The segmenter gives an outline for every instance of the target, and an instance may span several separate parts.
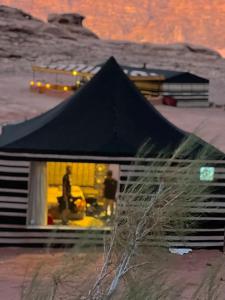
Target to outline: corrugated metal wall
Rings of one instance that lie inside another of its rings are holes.
[[[1,157],[0,162],[0,245],[19,245],[24,246],[28,245],[73,244],[82,240],[86,239],[89,243],[102,244],[104,234],[109,234],[109,228],[105,228],[92,230],[61,227],[57,228],[48,226],[35,228],[26,226],[26,221],[28,201],[30,162],[20,161],[14,156],[12,161],[9,156],[5,158]],[[199,201],[190,208],[192,213],[190,218],[199,222],[197,228],[190,228],[185,230],[185,236],[180,237],[176,235],[170,230],[166,238],[169,240],[171,246],[204,247],[222,247],[224,239],[225,211],[225,162],[219,161],[214,161],[209,164],[215,168],[215,177],[213,181],[206,183],[213,188],[213,192],[209,194],[201,195],[202,201]],[[128,161],[124,162],[120,161],[120,190],[122,191],[124,185],[128,184],[132,175],[138,176],[146,170],[146,166],[142,165],[134,166]],[[152,245],[158,242],[149,239],[148,244]],[[119,197],[118,204],[122,205]]]
[[[196,195],[196,202],[191,203],[189,210],[191,213],[187,220],[193,221],[193,227],[182,230],[182,236],[177,235],[177,231],[170,230],[164,239],[168,241],[171,246],[203,247],[222,247],[224,239],[225,213],[225,162],[218,162],[214,161],[209,164],[208,162],[202,162],[202,165],[209,165],[215,168],[214,180],[202,182],[202,184],[207,185],[207,193]],[[124,189],[127,185],[135,183],[138,178],[143,177],[148,171],[148,167],[139,163],[139,165],[120,165],[120,191],[118,203],[119,207],[123,208]],[[135,201],[129,205],[133,205],[135,209],[138,209],[146,204],[139,201]],[[173,172],[173,167],[172,166],[166,171]],[[130,197],[129,196],[129,193],[125,192],[126,197]],[[155,240],[152,244],[157,243]],[[176,164],[180,164],[178,160]],[[199,181],[199,177],[195,179]],[[174,180],[174,184],[176,184],[176,180]],[[159,168],[158,172],[160,172],[160,166]]]

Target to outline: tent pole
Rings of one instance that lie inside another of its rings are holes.
[[[225,253],[225,225],[224,227],[224,234],[223,247],[223,253]]]

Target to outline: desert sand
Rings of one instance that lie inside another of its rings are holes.
[[[0,248],[0,299],[9,300],[20,300],[22,290],[29,281],[40,266],[45,265],[48,272],[52,274],[53,270],[57,270],[62,264],[64,254],[63,250],[51,250],[50,252],[44,249]],[[224,262],[224,254],[216,250],[196,250],[191,253],[181,256],[173,254],[166,254],[172,263],[168,270],[169,278],[170,283],[178,282],[186,287],[179,298],[182,300],[190,300],[193,293],[201,282],[205,274],[210,274],[213,268],[217,266],[218,262]],[[101,264],[101,249],[98,249],[96,253],[94,250],[94,259],[90,262],[88,257],[91,253],[87,251],[80,252],[75,254],[71,263],[77,266],[77,271],[73,278],[75,279],[72,285],[72,295],[64,295],[65,298],[56,298],[59,299],[81,299],[87,292],[95,275],[96,275]],[[220,286],[225,295],[225,277],[224,270],[221,270],[218,279]],[[220,296],[217,300],[224,300],[224,296]],[[85,259],[88,262],[85,264]]]
[[[35,92],[31,92],[29,88],[29,83],[32,75],[28,73],[27,75],[21,74],[9,75],[0,75],[0,124],[22,121],[42,113],[57,105],[59,103],[70,96],[66,93],[57,96],[53,95],[40,94]],[[225,112],[224,107],[196,108],[182,108],[160,105],[155,107],[172,123],[182,129],[188,132],[194,132],[202,138],[213,144],[221,150],[225,152]]]

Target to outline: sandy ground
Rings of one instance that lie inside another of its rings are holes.
[[[169,120],[178,127],[188,132],[193,132],[208,142],[213,144],[222,151],[225,152],[225,110],[222,108],[213,108],[215,107],[207,108],[175,108],[167,106],[157,106],[157,109]]]
[[[49,283],[52,275],[57,273],[65,267],[67,271],[61,271],[64,275],[75,266],[76,266],[77,271],[74,272],[72,286],[73,295],[70,299],[69,295],[66,295],[68,290],[72,291],[68,286],[68,282],[71,281],[69,277],[65,279],[65,295],[69,297],[66,297],[65,300],[76,299],[80,299],[87,291],[90,284],[90,278],[97,273],[96,269],[99,264],[98,262],[101,258],[101,254],[93,254],[94,259],[89,260],[90,254],[89,250],[77,253],[69,258],[69,263],[72,265],[67,268],[67,258],[65,252],[58,250],[53,250],[49,251],[44,249],[2,248],[0,250],[0,300],[21,300],[22,293],[24,292],[24,287],[29,285],[30,281],[37,273],[40,269],[42,279],[47,287],[48,289],[51,285]],[[49,299],[43,297],[43,300]],[[65,299],[60,297],[58,299]]]
[[[8,248],[0,248],[0,299],[5,300],[17,300],[21,299],[21,292],[23,288],[29,281],[38,268],[44,265],[47,271],[52,274],[56,273],[65,258],[62,250],[52,250],[49,252],[43,249],[30,249]],[[214,250],[198,250],[183,256],[171,254],[166,254],[172,263],[168,270],[169,277],[171,282],[177,282],[181,285],[186,285],[180,297],[181,300],[190,300],[193,293],[201,282],[205,274],[210,274],[213,268],[217,266],[219,261],[221,265],[225,263],[225,257],[221,252]],[[72,286],[72,293],[69,297],[71,289],[67,289],[68,295],[64,295],[65,298],[56,298],[59,299],[82,299],[82,295],[86,295],[87,292],[95,275],[98,274],[98,270],[101,264],[101,257],[102,253],[100,249],[98,252],[93,254],[93,259],[89,260],[90,252],[86,251],[75,254],[70,262],[74,266],[77,271],[73,277],[74,282],[69,286]],[[217,300],[225,300],[225,282],[224,266],[218,278],[218,281],[220,285],[220,289],[224,292]],[[206,299],[201,297],[198,300]]]
[[[53,107],[62,100],[62,98],[44,95],[36,93],[31,93],[29,88],[29,84],[31,77],[19,75],[15,76],[3,76],[1,73],[0,78],[0,124],[7,122],[15,122],[26,119],[41,113]]]
[[[54,96],[30,92],[29,88],[30,76],[14,75],[6,76],[0,75],[0,124],[7,122],[15,122],[29,118],[48,110],[56,105],[64,99],[68,95]],[[195,131],[198,135],[207,141],[212,143],[221,150],[225,152],[225,110],[222,108],[177,108],[165,106],[157,106],[158,110],[175,125],[187,131],[191,132]]]

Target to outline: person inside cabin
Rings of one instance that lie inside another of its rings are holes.
[[[71,177],[72,171],[71,166],[67,166],[65,175],[63,176],[62,183],[63,201],[62,213],[61,214],[62,220],[62,224],[65,225],[68,223],[69,217],[70,212],[69,201],[72,196],[71,191]]]
[[[113,173],[110,169],[107,173],[107,176],[105,180],[104,181],[104,199],[105,203],[104,208],[105,212],[105,216],[108,216],[108,208],[110,208],[110,215],[113,216],[114,214],[114,208],[116,200],[117,182],[113,177]]]

